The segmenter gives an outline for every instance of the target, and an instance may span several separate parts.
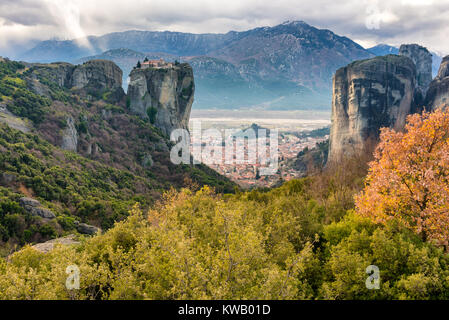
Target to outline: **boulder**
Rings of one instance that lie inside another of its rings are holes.
[[[81,233],[82,234],[94,235],[98,233],[100,231],[101,233],[101,229],[97,227],[83,223],[76,223],[77,229],[77,231]]]
[[[3,172],[1,173],[0,174],[0,185],[7,186],[8,186],[12,183],[13,183],[17,180],[17,176],[15,174]]]
[[[47,253],[53,250],[56,244],[67,245],[76,245],[80,244],[80,242],[76,240],[76,236],[72,234],[64,237],[54,239],[41,243],[31,246],[35,249],[43,253]]]
[[[41,203],[37,200],[31,198],[25,197],[23,197],[19,199],[19,201],[20,205],[25,208],[31,208],[40,207],[41,205]]]
[[[32,215],[37,216],[48,219],[53,219],[56,217],[54,213],[50,210],[46,208],[43,208],[41,203],[38,201],[34,199],[26,197],[23,197],[19,199],[19,203],[26,211]]]
[[[39,216],[43,218],[49,219],[53,219],[56,217],[54,213],[50,210],[45,208],[39,207],[34,208],[34,207],[29,210],[29,211],[32,215]]]

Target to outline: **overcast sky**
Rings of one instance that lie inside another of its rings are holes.
[[[166,30],[199,33],[222,33],[232,30],[240,31],[261,26],[273,26],[288,20],[302,20],[316,27],[329,29],[340,35],[346,36],[366,47],[381,43],[396,45],[403,43],[420,43],[435,51],[449,55],[449,0],[302,0],[124,0],[0,0],[0,54],[13,55],[12,50],[18,50],[17,46],[30,46],[32,40],[44,40],[52,38],[65,39],[79,38],[88,35],[99,35],[110,32],[134,29],[145,30]]]

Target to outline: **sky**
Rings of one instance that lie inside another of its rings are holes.
[[[19,51],[32,47],[37,41],[51,39],[67,39],[82,38],[87,35],[101,35],[106,33],[129,30],[176,31],[198,33],[224,33],[232,30],[241,31],[262,26],[273,26],[288,20],[302,20],[316,27],[329,29],[340,35],[346,36],[366,47],[382,43],[398,46],[403,43],[418,43],[442,54],[449,54],[449,0],[290,0],[125,0],[0,0],[0,55],[13,56]]]

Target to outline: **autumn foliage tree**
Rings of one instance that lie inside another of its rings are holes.
[[[435,241],[447,247],[449,236],[449,111],[438,110],[431,113],[415,114],[408,117],[404,132],[399,132],[385,128],[381,130],[380,143],[375,152],[375,160],[371,163],[364,190],[356,199],[357,212],[361,215],[368,217],[379,223],[385,223],[389,220],[393,219],[400,222],[417,233],[425,240]]]

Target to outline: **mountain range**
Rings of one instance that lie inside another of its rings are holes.
[[[30,50],[20,55],[19,59],[34,62],[45,62],[56,61],[77,62],[100,58],[111,59],[122,68],[126,77],[134,63],[146,56],[157,58],[162,57],[169,60],[178,59],[189,62],[194,69],[197,87],[195,108],[223,108],[246,107],[256,105],[280,108],[315,107],[329,108],[330,96],[331,78],[336,69],[354,60],[371,57],[372,54],[350,39],[337,35],[331,31],[315,28],[302,21],[288,21],[273,27],[261,27],[241,32],[232,31],[225,34],[196,34],[175,32],[131,31],[112,33],[97,37],[92,35],[86,38],[90,46],[82,46],[86,41],[72,40],[64,41],[50,40],[42,42]]]
[[[302,21],[288,21],[273,27],[261,27],[241,32],[231,31],[225,34],[197,34],[165,31],[161,32],[149,31],[129,31],[112,33],[101,36],[90,36],[85,39],[67,40],[63,41],[51,40],[40,42],[33,48],[19,55],[20,60],[35,62],[62,61],[76,63],[97,59],[113,60],[124,72],[123,88],[127,90],[127,76],[138,61],[146,58],[187,62],[192,65],[197,86],[194,107],[207,109],[214,108],[226,109],[257,106],[269,109],[330,108],[332,76],[337,69],[353,61],[391,53],[397,53],[397,48],[386,45],[381,45],[366,49],[350,39],[336,34],[329,30],[315,28]],[[439,61],[435,61],[435,66],[439,66]]]

